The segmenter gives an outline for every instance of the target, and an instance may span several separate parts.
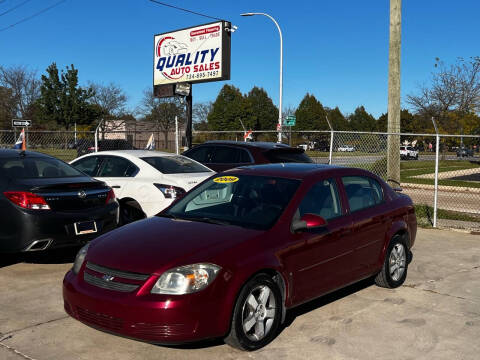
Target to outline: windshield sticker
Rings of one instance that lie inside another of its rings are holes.
[[[216,183],[233,183],[238,181],[239,179],[238,177],[232,176],[221,176],[223,177],[218,177],[212,180]]]

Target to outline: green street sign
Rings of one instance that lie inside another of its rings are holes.
[[[296,122],[296,117],[292,115],[287,116],[284,120],[284,125],[287,126],[295,126]]]

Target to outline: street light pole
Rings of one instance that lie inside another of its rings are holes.
[[[278,130],[278,138],[277,142],[280,143],[282,142],[282,102],[283,80],[283,39],[281,30],[279,25],[273,17],[268,14],[264,13],[244,13],[240,16],[245,16],[262,15],[267,17],[273,21],[277,28],[279,33],[280,39],[280,64],[279,87],[279,109],[278,126],[277,124]]]

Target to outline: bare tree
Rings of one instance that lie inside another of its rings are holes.
[[[434,116],[441,119],[451,112],[456,112],[460,114],[476,113],[480,112],[480,57],[472,57],[469,61],[459,58],[455,64],[447,66],[437,58],[435,66],[439,71],[432,74],[432,79],[430,87],[424,85],[419,87],[419,93],[414,95],[407,95],[407,101],[416,113],[428,116]]]
[[[106,116],[122,117],[120,116],[125,113],[125,110],[127,101],[127,97],[123,90],[119,85],[112,83],[106,85],[95,83],[89,83],[90,88],[94,91],[94,95],[90,100],[92,104],[94,104],[100,107]]]
[[[184,107],[178,97],[168,98],[155,98],[152,88],[148,88],[144,91],[144,95],[139,107],[138,107],[137,112],[147,120],[155,123],[158,131],[162,132],[164,136],[165,145],[167,148],[168,140],[168,134],[174,131],[175,127],[175,116],[177,116],[179,124],[183,124],[185,121],[185,116]]]
[[[212,101],[205,101],[207,102],[197,103],[193,105],[193,121],[197,123],[207,122],[208,114],[212,111],[213,103]]]
[[[40,95],[40,88],[41,82],[37,76],[37,72],[28,70],[25,65],[20,65],[16,66],[6,67],[0,66],[0,86],[4,87],[10,90],[14,101],[15,109],[14,115],[21,118],[28,118],[32,110],[33,105]]]

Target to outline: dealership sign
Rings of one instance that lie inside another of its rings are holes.
[[[221,21],[154,36],[154,86],[186,82],[191,83],[224,80],[230,79],[230,23]]]

